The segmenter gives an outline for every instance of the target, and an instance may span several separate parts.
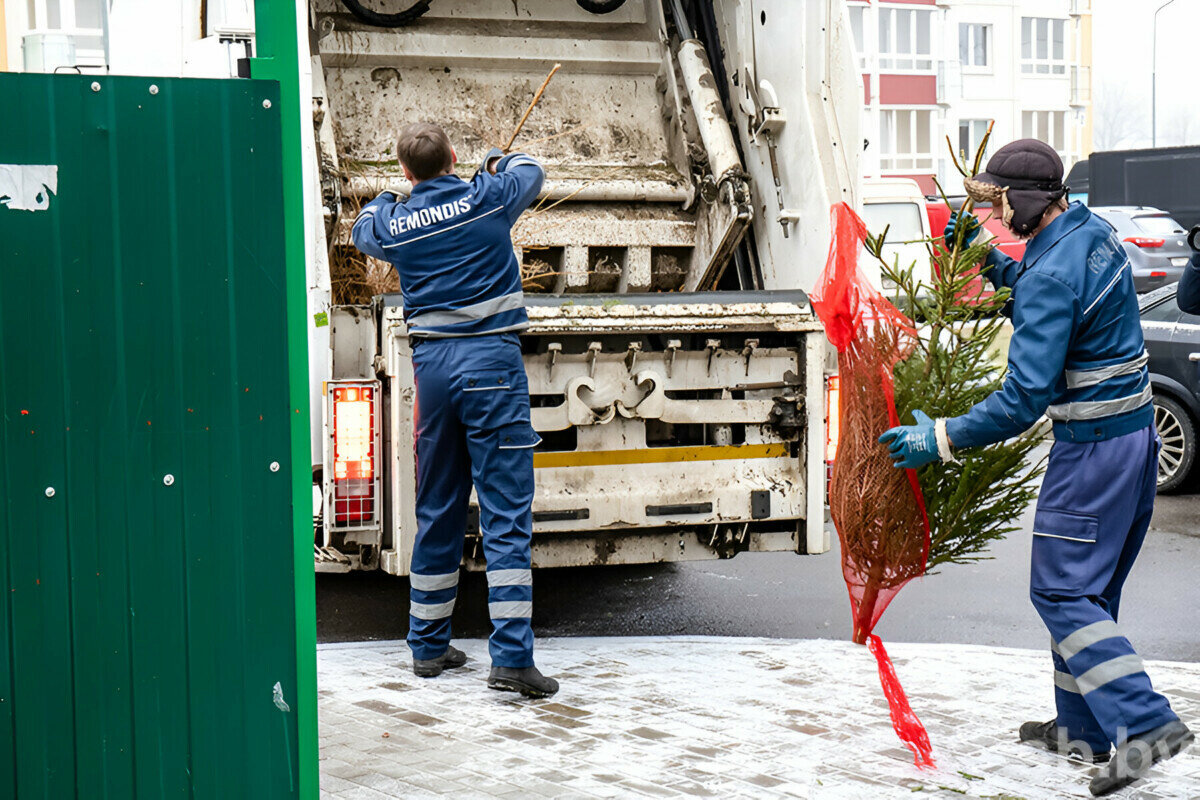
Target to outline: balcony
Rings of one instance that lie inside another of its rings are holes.
[[[1083,66],[1071,66],[1070,106],[1084,106],[1090,104],[1092,98],[1091,79],[1091,68]]]

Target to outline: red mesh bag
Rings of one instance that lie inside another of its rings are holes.
[[[849,591],[854,621],[854,642],[871,644],[897,733],[913,752],[919,766],[932,765],[928,736],[910,707],[880,640],[871,633],[889,603],[906,582],[925,573],[929,546],[929,526],[915,470],[896,469],[878,436],[900,422],[895,408],[893,371],[896,363],[913,351],[916,333],[913,324],[870,283],[857,262],[867,230],[861,219],[844,202],[832,208],[832,240],[827,264],[810,299],[838,353],[840,436],[828,491],[831,515],[841,544],[843,574]]]

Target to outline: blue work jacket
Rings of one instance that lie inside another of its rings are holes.
[[[1030,241],[1020,263],[994,249],[988,258],[986,274],[995,286],[1012,288],[1011,314],[1014,330],[1009,348],[1008,371],[1000,388],[963,415],[947,420],[947,434],[955,447],[980,446],[1004,440],[1028,430],[1044,413],[1051,419],[1057,440],[1088,442],[1110,439],[1148,426],[1153,418],[1147,362],[1130,262],[1122,245],[1111,226],[1076,201]]]
[[[1200,252],[1193,253],[1189,264],[1185,267],[1177,288],[1177,301],[1180,309],[1186,313],[1195,314],[1200,314]]]
[[[393,192],[384,192],[362,208],[352,228],[352,242],[364,254],[390,263],[398,270],[406,320],[411,336],[433,338],[469,336],[522,330],[528,325],[519,267],[509,233],[516,220],[538,195],[544,180],[544,169],[533,157],[515,152],[499,160],[494,176],[482,167],[469,183],[452,174],[418,182],[408,199],[400,200]]]

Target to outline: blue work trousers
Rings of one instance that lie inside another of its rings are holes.
[[[1100,442],[1055,442],[1036,510],[1032,543],[1031,600],[1050,632],[1058,723],[1070,740],[1085,743],[1096,752],[1109,752],[1110,746],[1176,719],[1166,698],[1154,691],[1140,657],[1116,623],[1122,589],[1142,545],[1152,516],[1155,493],[1159,439],[1153,426]]]
[[[451,617],[455,601],[472,484],[476,489],[487,569],[489,610],[493,625],[489,646],[493,666],[520,668],[533,665],[531,550],[532,515],[531,507],[534,491],[533,448],[541,441],[531,426],[528,387],[517,334],[493,334],[472,337],[414,340],[413,357],[416,385],[417,534],[412,557],[409,644],[415,659],[433,659],[445,652],[451,640]]]

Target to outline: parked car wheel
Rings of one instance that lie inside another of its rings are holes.
[[[1159,492],[1168,493],[1178,490],[1186,483],[1195,460],[1197,446],[1195,425],[1186,410],[1172,398],[1157,393],[1154,397],[1155,424],[1163,443],[1159,456],[1157,487]]]

